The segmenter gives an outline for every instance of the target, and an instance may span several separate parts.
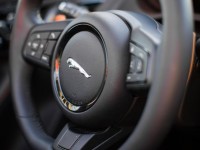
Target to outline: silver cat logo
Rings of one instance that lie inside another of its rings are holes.
[[[69,66],[69,68],[76,69],[77,70],[87,78],[90,78],[92,76],[90,75],[77,63],[74,59],[70,58],[67,59],[67,63]]]

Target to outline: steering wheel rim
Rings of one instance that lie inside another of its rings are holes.
[[[162,141],[169,130],[180,106],[182,100],[184,96],[184,92],[186,88],[190,72],[190,66],[194,52],[191,52],[185,55],[180,51],[187,51],[192,49],[193,29],[190,27],[193,27],[192,12],[192,5],[191,1],[169,1],[161,0],[164,22],[164,30],[162,39],[162,43],[158,53],[157,59],[160,63],[155,66],[155,74],[151,88],[149,94],[148,99],[141,118],[133,134],[129,138],[123,146],[122,149],[129,149],[133,147],[137,149],[144,149],[153,147],[152,143],[156,143],[155,139],[156,140]],[[170,54],[170,51],[175,49],[181,53],[177,54]],[[182,42],[179,41],[182,37],[185,42],[185,48]],[[145,123],[149,125],[149,129],[144,127]],[[182,59],[187,59],[189,62],[182,63],[185,61]],[[153,106],[157,106],[158,110],[152,108]],[[171,108],[171,112],[168,112],[167,108]],[[146,144],[139,144],[141,140]],[[169,80],[177,82],[171,83],[170,84]],[[176,97],[171,98],[171,95],[176,95]],[[185,30],[185,33],[181,32],[181,30]],[[188,38],[192,40],[189,43]],[[180,73],[177,68],[181,69]],[[185,87],[181,89],[177,87]],[[158,131],[162,128],[162,132]],[[160,98],[160,101],[155,100]],[[170,73],[167,76],[166,73]],[[172,85],[176,83],[176,86]],[[150,128],[155,130],[149,130]],[[153,138],[156,137],[161,137],[159,138]],[[189,37],[186,35],[190,35]],[[167,91],[164,89],[168,89]]]
[[[192,44],[193,34],[192,36],[193,29],[192,2],[189,0],[176,0],[178,1],[171,0],[167,1],[161,0],[164,19],[164,28],[163,39],[157,57],[157,61],[159,61],[155,67],[155,75],[144,111],[141,118],[132,134],[120,149],[130,149],[133,147],[137,149],[155,148],[159,142],[163,139],[170,127],[177,112],[184,94],[188,79],[192,57]],[[33,68],[25,62],[21,54],[24,44],[24,42],[29,31],[34,25],[41,23],[41,22],[36,16],[38,10],[42,2],[41,0],[21,0],[18,6],[15,23],[13,29],[10,51],[10,58],[11,80],[14,105],[20,125],[29,143],[36,149],[52,149],[53,139],[46,134],[42,128],[36,111],[32,102],[30,92],[30,79]],[[169,80],[173,81],[175,82],[169,82]]]

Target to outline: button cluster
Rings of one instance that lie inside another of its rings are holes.
[[[129,83],[136,82],[145,82],[146,78],[147,68],[148,55],[146,51],[145,51],[139,47],[131,43],[130,46],[131,59],[130,63],[129,72],[127,76],[127,82],[131,82]]]
[[[48,32],[39,32],[31,34],[28,39],[26,43],[25,49],[25,53],[24,53],[26,58],[30,60],[41,64],[48,67],[50,66],[50,60],[53,53],[53,51],[55,47],[57,40],[59,37],[61,33],[62,32],[55,31],[56,32],[52,31]]]

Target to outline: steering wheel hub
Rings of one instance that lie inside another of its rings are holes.
[[[111,13],[100,13],[97,15],[86,15],[71,22],[63,32],[58,41],[54,54],[52,67],[54,91],[60,105],[65,114],[73,121],[80,125],[94,128],[99,127],[105,127],[116,120],[123,117],[132,102],[132,97],[126,89],[125,82],[129,64],[129,53],[128,49],[130,36],[128,26],[118,17]],[[99,122],[94,120],[99,117]],[[108,21],[112,17],[113,22]],[[108,30],[104,30],[106,26]],[[119,25],[121,29],[119,31]]]
[[[61,57],[61,61],[59,75],[62,90],[64,95],[69,102],[75,106],[83,107],[85,106],[86,108],[93,104],[100,94],[102,90],[105,77],[105,58],[105,52],[103,44],[97,36],[91,32],[87,31],[83,31],[76,34],[70,39],[65,47]]]

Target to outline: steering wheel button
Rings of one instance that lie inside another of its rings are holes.
[[[133,54],[134,54],[135,48],[131,43],[130,48],[130,53]]]
[[[40,59],[42,55],[43,51],[42,50],[38,50],[35,55],[36,58]]]
[[[41,60],[44,62],[49,64],[49,56],[45,55],[42,55]]]
[[[31,56],[35,56],[36,52],[34,51],[33,50],[30,54]]]
[[[43,49],[44,48],[44,44],[40,44],[40,48]]]
[[[39,51],[40,50],[46,49],[45,48],[47,41],[46,40],[42,40],[39,47]]]
[[[143,63],[141,59],[139,58],[137,59],[136,68],[136,73],[142,73],[143,71]]]
[[[74,144],[78,141],[81,135],[77,133],[75,133],[71,131],[69,129],[63,133],[65,134],[63,135],[62,136],[58,143],[59,147],[61,147],[63,149],[71,149]]]
[[[41,36],[38,32],[38,34],[36,34],[36,38],[39,39],[41,38]]]
[[[41,38],[42,39],[48,39],[49,33],[50,32],[42,32],[41,34],[40,32]]]
[[[42,39],[48,39],[49,35],[49,32],[39,32],[34,34],[33,35],[33,39],[39,39],[37,40]]]
[[[38,51],[36,53],[35,57],[39,59],[40,59],[42,55],[46,45],[46,40],[43,40],[40,44]]]
[[[47,55],[52,55],[52,53],[54,49],[56,42],[57,41],[48,41],[47,47],[45,52],[43,53]]]
[[[128,72],[133,73],[135,72],[135,68],[137,63],[137,58],[135,56],[131,56],[130,69],[131,70]]]
[[[127,75],[127,81],[131,81],[132,78],[131,75]]]
[[[26,49],[26,52],[27,56],[31,57],[35,57],[36,53],[36,52],[30,49]]]
[[[130,46],[130,53],[142,59],[145,59],[147,56],[147,52],[145,51],[139,47],[131,43]]]
[[[31,47],[32,43],[32,42],[29,41],[27,44],[28,47]]]
[[[147,77],[143,74],[139,74],[135,73],[136,74],[128,74],[126,78],[126,80],[128,83],[135,82],[143,82],[147,79],[144,78]]]
[[[36,40],[32,43],[31,48],[34,50],[38,50],[40,42],[39,40]]]
[[[51,32],[49,36],[49,39],[52,40],[57,40],[59,37],[61,32]]]

